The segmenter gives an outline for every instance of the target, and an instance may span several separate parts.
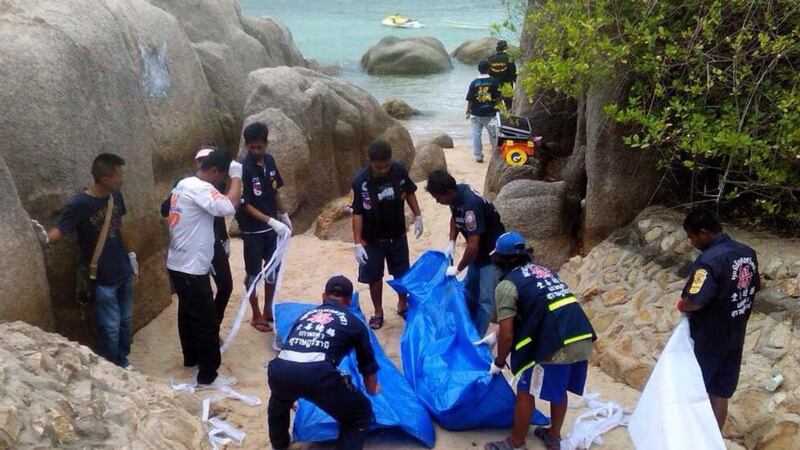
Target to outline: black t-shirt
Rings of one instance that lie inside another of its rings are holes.
[[[289,351],[301,353],[321,353],[325,355],[325,360],[337,367],[343,358],[355,349],[359,370],[362,375],[368,376],[378,372],[378,367],[371,344],[369,333],[365,324],[345,308],[336,304],[325,303],[307,312],[296,321],[284,342],[282,351]]]
[[[416,185],[410,178],[405,168],[397,162],[392,162],[387,175],[379,178],[372,177],[369,166],[360,170],[352,182],[353,198],[352,206],[354,214],[363,216],[363,224],[362,237],[367,241],[382,239],[394,239],[406,234],[405,212],[404,205],[407,195],[415,193],[417,189]]]
[[[257,233],[272,230],[267,224],[254,218],[244,210],[244,205],[251,205],[261,212],[273,218],[277,218],[278,212],[276,193],[284,184],[273,157],[268,154],[264,155],[263,165],[259,165],[252,155],[248,154],[242,163],[243,167],[242,182],[243,186],[242,207],[238,209],[236,217],[242,233]]]
[[[516,66],[514,62],[506,52],[498,52],[488,58],[489,68],[489,75],[500,85],[507,83],[514,83],[516,80]]]
[[[465,238],[474,235],[480,235],[479,250],[475,263],[479,268],[491,263],[490,253],[494,249],[497,238],[506,231],[500,217],[492,203],[483,198],[468,185],[460,183],[457,187],[458,196],[456,202],[450,206],[451,212],[459,231]]]
[[[95,197],[84,192],[80,192],[71,198],[64,207],[58,223],[58,229],[65,235],[77,232],[81,251],[81,260],[83,264],[89,265],[91,261],[99,235],[105,221],[108,197],[102,198]],[[112,194],[114,198],[114,206],[106,240],[98,262],[98,271],[96,283],[101,284],[114,284],[131,275],[132,269],[127,251],[123,245],[120,229],[122,221],[122,216],[126,214],[126,210],[123,198],[120,192],[114,190]]]
[[[487,117],[495,115],[497,111],[496,107],[497,103],[500,98],[500,93],[497,82],[490,77],[486,76],[475,79],[470,84],[466,98],[470,105],[470,113],[475,116]]]

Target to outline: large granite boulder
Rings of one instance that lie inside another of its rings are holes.
[[[488,198],[493,199],[505,185],[514,180],[538,180],[542,179],[542,169],[538,159],[534,158],[529,158],[525,164],[521,166],[512,166],[507,163],[502,155],[498,152],[492,152],[484,184],[484,195]]]
[[[533,248],[536,261],[551,268],[558,268],[571,256],[575,243],[574,234],[579,212],[578,200],[570,195],[565,182],[549,182],[522,179],[513,181],[503,186],[494,202],[506,229],[516,231],[522,234]]]
[[[434,143],[428,143],[417,147],[413,167],[410,169],[409,174],[412,180],[417,181],[425,180],[432,171],[439,170],[447,170],[447,164],[443,148]]]
[[[414,115],[419,113],[419,111],[410,106],[408,103],[401,99],[392,96],[383,103],[383,108],[391,117],[398,119],[408,119]]]
[[[370,75],[416,75],[440,73],[452,70],[452,62],[443,44],[437,39],[433,37],[411,37],[402,39],[395,36],[386,36],[368,50],[361,59],[361,64]]]
[[[4,374],[0,389],[0,448],[209,448],[207,435],[200,417],[201,407],[199,401],[186,395],[177,396],[162,382],[157,383],[144,375],[124,370],[102,359],[85,347],[22,322],[0,323],[0,372]]]
[[[392,145],[393,157],[410,168],[414,159],[414,147],[407,130],[387,114],[376,100],[362,89],[344,81],[304,68],[279,67],[259,70],[250,74],[247,83],[248,97],[244,111],[248,122],[264,120],[270,128],[270,153],[274,156],[283,176],[286,186],[283,190],[291,213],[304,203],[319,207],[332,199],[346,194],[356,170],[366,162],[366,148],[375,139],[386,139]]]
[[[496,52],[496,46],[499,39],[495,37],[485,37],[475,40],[468,40],[464,42],[451,52],[451,57],[464,64],[475,65],[492,55]]]
[[[430,142],[440,146],[444,149],[450,149],[454,148],[454,142],[451,136],[447,134],[441,134],[431,138]]]

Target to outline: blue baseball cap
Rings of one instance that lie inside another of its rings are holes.
[[[496,254],[503,255],[525,255],[526,253],[525,239],[522,235],[515,231],[511,231],[503,234],[497,239],[495,248],[491,253],[492,255]]]

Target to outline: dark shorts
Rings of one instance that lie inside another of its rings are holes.
[[[359,272],[358,281],[362,283],[371,283],[383,280],[384,270],[384,260],[389,273],[396,278],[406,273],[410,266],[409,261],[409,250],[407,241],[407,237],[404,235],[398,238],[390,240],[381,240],[367,243],[365,249],[367,253],[368,259],[366,264],[359,266]]]
[[[245,284],[248,288],[254,277],[260,273],[262,269],[262,265],[268,263],[276,249],[277,241],[277,234],[273,230],[268,232],[256,234],[242,234],[241,236],[243,243],[245,270],[247,277]]]
[[[556,404],[561,404],[566,399],[567,391],[571,392],[577,395],[583,395],[587,377],[588,361],[581,361],[570,364],[539,364],[524,371],[520,376],[517,388],[543,400]]]
[[[741,367],[743,347],[730,350],[715,351],[707,350],[699,350],[695,349],[695,354],[703,375],[705,385],[708,394],[718,397],[727,399],[731,398],[737,387]]]

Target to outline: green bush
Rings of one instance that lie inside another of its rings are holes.
[[[525,26],[534,32],[532,58],[524,64],[520,84],[531,96],[554,91],[573,96],[583,95],[595,83],[602,82],[615,73],[625,73],[632,85],[627,101],[607,107],[606,113],[629,130],[623,141],[631,147],[658,151],[665,174],[664,188],[686,203],[714,205],[728,215],[741,215],[759,222],[770,220],[793,227],[800,224],[800,83],[800,0],[538,0],[531,1]]]

